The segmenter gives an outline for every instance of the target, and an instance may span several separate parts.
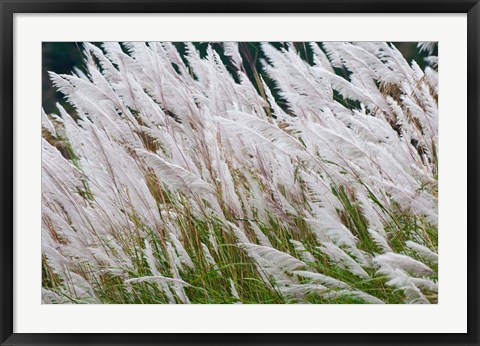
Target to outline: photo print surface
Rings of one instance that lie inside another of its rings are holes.
[[[42,176],[42,304],[437,304],[438,296],[438,46],[433,42],[44,42],[43,47]]]

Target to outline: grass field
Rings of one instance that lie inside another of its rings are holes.
[[[59,102],[56,114],[42,112],[42,303],[151,304],[178,303],[213,304],[286,304],[295,303],[336,304],[374,304],[437,303],[438,295],[438,63],[436,44],[422,43],[412,46],[422,63],[406,59],[393,43],[380,42],[267,43],[123,43],[83,44],[83,63],[70,74],[50,73],[50,78],[69,106]]]

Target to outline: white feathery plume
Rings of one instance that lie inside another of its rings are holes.
[[[437,254],[427,247],[423,245],[414,242],[410,240],[409,240],[405,242],[405,245],[412,250],[420,257],[423,259],[430,261],[434,263],[438,263],[438,254]]]
[[[353,274],[365,279],[370,279],[369,274],[351,257],[344,251],[339,247],[331,243],[323,243],[319,250],[325,253],[330,259],[332,261],[341,267],[348,270]]]
[[[190,172],[179,166],[168,162],[155,154],[143,150],[138,152],[138,154],[143,157],[150,166],[158,171],[160,178],[165,181],[174,188],[189,192],[193,194],[200,193],[198,194],[208,193],[213,194],[214,192],[213,188],[206,182],[201,179]]]

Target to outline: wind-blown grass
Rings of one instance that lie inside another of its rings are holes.
[[[85,68],[70,75],[50,74],[53,82],[77,112],[70,115],[58,104],[59,115],[42,113],[43,140],[42,175],[42,299],[44,303],[356,303],[437,303],[438,243],[437,211],[438,189],[438,89],[437,56],[428,55],[423,71],[414,61],[408,63],[392,43],[306,43],[311,60],[300,54],[293,44],[262,44],[262,68],[256,68],[249,54],[236,43],[211,44],[202,55],[192,43],[178,44],[153,42],[149,43],[105,43],[100,47],[84,43]],[[420,43],[418,49],[433,53],[434,44]]]

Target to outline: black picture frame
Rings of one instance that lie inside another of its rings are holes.
[[[479,260],[478,251],[480,247],[478,234],[479,158],[479,47],[479,25],[480,5],[478,0],[277,0],[136,0],[70,0],[0,0],[1,24],[1,74],[0,83],[1,115],[0,119],[1,139],[0,173],[1,177],[0,238],[1,248],[0,260],[1,274],[0,339],[1,345],[158,345],[230,344],[241,345],[266,344],[316,344],[329,345],[352,344],[365,345],[369,344],[450,345],[478,345],[479,313]],[[15,226],[13,222],[13,182],[15,178],[13,168],[14,153],[13,140],[14,113],[13,104],[13,53],[14,35],[13,18],[15,13],[157,13],[167,13],[348,13],[467,13],[468,37],[468,96],[468,250],[468,334],[290,334],[111,334],[29,334],[13,332],[13,234]]]

